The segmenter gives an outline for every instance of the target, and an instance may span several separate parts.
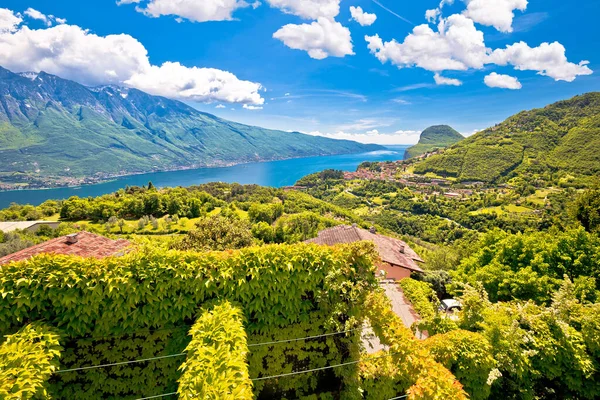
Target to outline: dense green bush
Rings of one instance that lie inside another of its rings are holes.
[[[25,262],[4,265],[0,272],[0,335],[16,332],[24,321],[45,320],[47,324],[61,330],[65,336],[61,370],[122,361],[181,353],[190,342],[185,332],[210,302],[219,299],[243,305],[249,343],[260,343],[356,328],[360,326],[364,313],[362,305],[368,293],[376,286],[373,263],[373,247],[366,242],[334,248],[313,245],[269,246],[217,253],[198,253],[146,248],[118,258],[87,259],[53,255],[37,256]],[[183,359],[169,358],[145,363],[63,373],[49,381],[49,392],[56,398],[131,399],[175,391],[179,374],[176,369]],[[355,358],[360,334],[357,330],[351,335],[254,347],[248,357],[250,377],[267,376],[339,363]],[[294,376],[283,380],[263,380],[255,385],[255,394],[265,393],[278,398],[308,395],[325,386],[343,387],[342,379],[326,372]]]
[[[250,400],[254,399],[246,359],[248,350],[244,328],[242,311],[227,302],[223,302],[205,311],[194,324],[190,332],[192,339],[186,350],[187,356],[186,361],[181,365],[182,375],[179,380],[178,393],[180,399],[188,400],[197,399],[228,400]]]
[[[0,398],[7,400],[38,399],[46,399],[51,398],[47,390],[47,381],[52,373],[58,369],[58,359],[61,353],[60,338],[56,331],[45,325],[38,323],[33,323],[25,326],[13,335],[8,335],[0,346]]]

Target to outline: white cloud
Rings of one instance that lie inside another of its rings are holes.
[[[287,46],[294,49],[307,51],[310,57],[316,59],[323,59],[330,56],[337,57],[343,57],[347,55],[354,55],[353,46],[349,29],[343,26],[338,22],[321,17],[318,20],[309,24],[302,24],[298,25],[292,24],[285,25],[272,35],[273,37],[280,40]]]
[[[50,17],[54,19],[57,24],[64,24],[68,21],[64,18],[62,18],[51,16]]]
[[[532,48],[523,42],[519,42],[502,49],[497,49],[492,53],[491,58],[493,63],[503,66],[509,64],[513,65],[517,70],[529,70],[536,71],[541,75],[548,76],[557,80],[561,80],[571,82],[579,75],[589,75],[594,72],[587,65],[589,61],[582,61],[578,64],[568,62],[565,54],[566,50],[563,45],[557,42],[549,43],[542,43],[539,47]]]
[[[221,104],[218,104],[215,108],[219,109],[223,109],[227,107]]]
[[[368,13],[364,12],[360,6],[358,7],[350,6],[350,10],[352,18],[362,26],[370,26],[375,22],[377,18],[376,14],[372,13]]]
[[[291,95],[289,94],[291,93],[285,93],[284,96],[286,96],[286,97]]]
[[[408,144],[415,144],[418,142],[421,131],[399,131],[392,133],[380,133],[376,130],[364,133],[348,133],[343,131],[339,131],[334,133],[325,133],[318,131],[309,132],[305,134],[316,136],[320,136],[334,139],[345,140],[350,140],[362,143],[371,144],[389,145]]]
[[[200,102],[221,101],[232,103],[244,103],[261,104],[265,103],[258,92],[262,85],[252,82],[239,80],[235,75],[230,72],[209,68],[186,67],[176,62],[167,62],[159,66],[152,66],[136,74],[124,82],[129,86],[135,87],[152,94],[173,98],[181,98]]]
[[[418,26],[400,43],[395,40],[385,42],[377,35],[365,37],[370,51],[383,63],[390,62],[400,68],[415,66],[438,73],[448,70],[482,69],[486,64],[511,65],[518,70],[531,70],[558,80],[573,81],[578,75],[590,75],[593,71],[588,67],[589,61],[581,61],[578,65],[567,60],[565,47],[558,42],[544,43],[537,47],[530,47],[524,42],[515,43],[503,49],[492,50],[485,46],[483,33],[475,28],[474,22],[464,15],[454,14],[446,19],[441,18],[436,31],[425,24]],[[448,80],[438,76],[435,82],[447,84]],[[453,79],[454,85],[459,82]]]
[[[461,81],[457,79],[447,78],[442,76],[437,73],[435,74],[434,75],[434,79],[437,85],[439,85],[461,86],[462,82]]]
[[[416,66],[435,72],[446,70],[466,70],[470,68],[482,68],[486,60],[488,51],[485,45],[483,33],[475,28],[473,21],[459,14],[455,14],[441,21],[438,26],[438,32],[434,31],[426,24],[415,27],[412,33],[407,36],[402,44],[394,40],[385,43],[378,35],[372,36],[365,36],[370,51],[383,63],[389,61],[400,68]]]
[[[361,131],[363,132],[367,130],[371,130],[375,128],[385,127],[391,125],[387,121],[385,122],[379,120],[363,118],[355,121],[351,123],[344,124],[337,127],[336,131],[357,132]]]
[[[321,17],[332,19],[339,14],[340,9],[339,5],[341,0],[266,0],[271,6],[279,9],[286,13],[295,15],[306,19],[315,20]]]
[[[517,90],[522,88],[521,84],[516,77],[508,76],[510,75],[498,74],[493,72],[484,78],[484,82],[488,87],[499,88],[504,88],[508,89]]]
[[[10,9],[0,8],[0,34],[13,32],[17,30],[18,26],[23,22],[23,20],[20,15],[15,15]]]
[[[143,8],[139,7],[135,8],[146,15],[153,17],[158,17],[166,15],[171,15],[197,22],[216,21],[225,21],[233,19],[232,13],[238,9],[252,5],[243,0],[152,0]],[[121,0],[118,4],[137,3],[139,1],[128,0]]]
[[[514,17],[514,10],[526,11],[528,0],[463,0],[467,7],[463,12],[464,15],[477,23],[488,26],[492,26],[502,32],[512,32],[512,25]],[[435,23],[441,16],[443,7],[447,4],[452,5],[455,0],[442,0],[436,9],[427,10],[425,16],[430,23]]]
[[[141,2],[141,0],[117,0],[116,4],[119,5],[132,4],[136,4]]]
[[[243,106],[244,109],[251,110],[262,110],[263,108],[264,107],[258,106],[256,106],[245,104]]]
[[[47,26],[51,26],[53,24],[52,23],[47,16],[39,11],[32,8],[29,8],[23,13],[27,16],[33,19],[39,20],[44,22]]]
[[[176,63],[167,62],[159,66],[150,64],[147,49],[137,40],[127,34],[99,36],[74,25],[59,25],[46,29],[32,30],[25,26],[13,31],[6,30],[0,33],[0,65],[17,72],[24,71],[44,71],[88,85],[111,84],[124,84],[157,95],[188,100],[209,102],[214,101],[263,104],[264,100],[259,93],[262,85],[253,82],[240,80],[233,73],[209,68],[186,67]]]
[[[512,25],[514,17],[514,10],[525,11],[528,4],[527,0],[464,0],[467,5],[467,9],[462,13],[467,17],[480,24],[493,27],[502,32],[512,32]]]
[[[391,100],[394,101],[392,102],[402,105],[408,105],[412,104],[411,102],[402,98],[396,98]]]

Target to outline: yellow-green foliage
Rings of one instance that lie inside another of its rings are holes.
[[[7,400],[38,399],[49,399],[46,382],[52,373],[57,370],[61,349],[59,342],[59,335],[43,324],[35,323],[25,326],[13,335],[8,335],[0,347],[0,398]]]
[[[369,296],[365,305],[368,317],[375,333],[380,339],[382,343],[389,346],[389,355],[385,358],[386,352],[377,353],[381,358],[372,358],[361,363],[361,385],[366,399],[382,400],[387,399],[408,393],[408,400],[444,400],[448,399],[459,400],[466,400],[467,396],[462,387],[461,383],[441,364],[435,361],[425,345],[414,337],[411,331],[404,326],[402,320],[392,312],[390,302],[381,291],[376,291]]]
[[[490,374],[496,363],[492,355],[492,349],[488,341],[481,334],[462,330],[457,330],[443,334],[435,335],[425,340],[425,345],[436,360],[450,370],[463,385],[472,400],[488,399],[490,393],[490,385],[488,381]]]
[[[399,285],[402,289],[403,293],[412,304],[416,312],[424,319],[434,318],[436,311],[436,306],[440,303],[430,283],[419,281],[409,278],[400,281]]]
[[[179,353],[190,343],[181,325],[191,326],[208,301],[227,300],[243,305],[249,343],[255,343],[315,335],[359,327],[363,316],[362,305],[367,294],[376,286],[373,263],[374,250],[372,244],[360,243],[335,248],[304,244],[267,246],[236,251],[200,253],[148,248],[117,258],[99,260],[53,255],[38,256],[27,261],[3,266],[0,272],[0,334],[12,333],[19,328],[24,320],[43,320],[66,333],[65,354],[61,369],[74,368]],[[106,398],[131,399],[175,391],[181,359],[169,358],[140,364],[64,373],[52,381],[51,391],[58,398],[102,399]],[[250,377],[266,376],[338,363],[356,359],[350,348],[358,339],[359,331],[347,338],[337,337],[278,345],[254,347],[249,357]],[[274,396],[295,398],[312,394],[324,379],[331,383],[332,374],[310,373],[279,380],[259,381],[255,386],[256,395],[266,391]],[[334,384],[341,385],[339,378]]]
[[[178,394],[180,399],[248,400],[253,399],[252,386],[246,362],[246,358],[248,351],[246,334],[243,325],[243,315],[240,309],[234,307],[228,302],[223,302],[202,314],[190,331],[192,338],[191,342],[186,349],[187,358],[181,367],[183,374],[179,381]]]

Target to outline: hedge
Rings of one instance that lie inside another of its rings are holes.
[[[203,313],[190,331],[191,342],[186,349],[187,358],[180,368],[183,373],[179,381],[178,394],[180,399],[248,400],[253,400],[252,386],[246,361],[248,350],[243,323],[243,315],[240,309],[234,307],[228,302],[224,302]]]
[[[14,335],[8,335],[0,347],[0,398],[7,400],[40,399],[50,399],[47,389],[47,381],[51,374],[58,369],[58,360],[61,350],[59,343],[59,335],[47,326],[39,323],[27,324]]]

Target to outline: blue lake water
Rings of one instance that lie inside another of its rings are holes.
[[[216,181],[245,184],[258,184],[264,186],[279,187],[293,185],[298,179],[309,174],[327,169],[334,169],[348,171],[354,171],[361,162],[368,161],[394,161],[403,159],[405,151],[409,146],[387,146],[387,150],[358,154],[301,158],[277,161],[236,165],[231,167],[215,168],[206,168],[189,170],[152,173],[122,177],[109,182],[75,187],[39,190],[21,190],[0,192],[0,208],[5,208],[12,202],[37,205],[49,199],[64,199],[73,196],[85,197],[94,196],[110,193],[127,186],[138,186],[145,185],[150,181],[157,187],[166,187],[187,186]]]

